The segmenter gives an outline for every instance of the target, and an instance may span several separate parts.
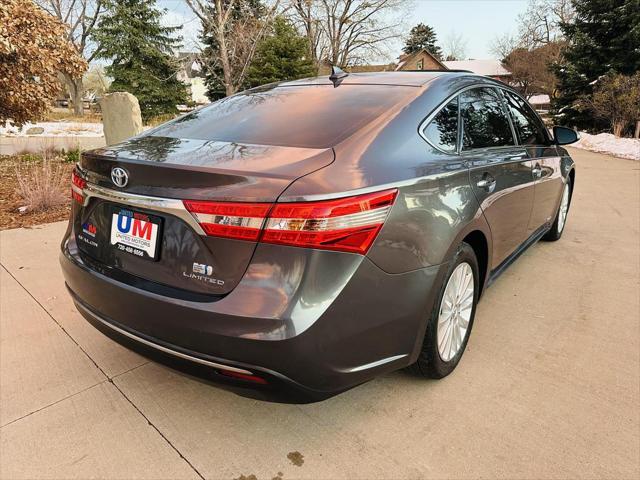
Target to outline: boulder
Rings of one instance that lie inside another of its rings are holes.
[[[102,113],[105,141],[107,145],[118,143],[142,132],[143,128],[140,107],[137,98],[132,94],[125,92],[115,92],[104,96],[100,101],[100,105]]]
[[[38,135],[43,133],[44,132],[44,128],[42,127],[31,127],[26,130],[26,135]]]

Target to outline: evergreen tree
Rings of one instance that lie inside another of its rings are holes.
[[[274,21],[271,34],[265,37],[259,44],[247,76],[247,87],[253,87],[273,82],[298,79],[315,75],[315,71],[311,59],[307,58],[308,46],[306,37],[300,36],[291,22],[283,17],[277,17]]]
[[[411,54],[424,49],[426,50],[439,60],[442,58],[442,52],[440,47],[436,44],[437,40],[436,34],[433,28],[427,25],[420,23],[411,29],[409,37],[406,41],[403,50],[405,54]]]
[[[161,25],[161,19],[165,11],[155,7],[155,0],[107,0],[106,11],[100,20],[94,35],[95,40],[101,45],[100,57],[113,62],[104,70],[114,79],[110,87],[110,91],[126,91],[136,96],[140,104],[142,115],[145,120],[162,114],[177,113],[176,105],[187,102],[187,88],[177,77],[179,65],[173,51],[179,46],[180,38],[175,38],[175,32],[182,27],[166,27]]]
[[[640,70],[640,0],[573,0],[573,6],[576,12],[575,22],[560,25],[569,43],[564,53],[564,60],[554,68],[559,80],[559,96],[554,105],[554,111],[563,124],[583,128],[601,129],[607,126],[600,120],[595,119],[588,110],[580,107],[581,99],[591,97],[600,78],[609,73],[617,73],[630,75]]]
[[[207,88],[206,94],[209,100],[213,101],[226,97],[226,91],[225,86],[222,81],[223,75],[223,71],[219,61],[219,49],[217,39],[205,25],[199,37],[205,46],[202,57],[203,63],[203,71],[205,78],[204,82]],[[231,32],[236,24],[245,22],[245,20],[250,18],[259,19],[263,17],[266,11],[265,7],[261,0],[233,0],[232,7],[231,20],[227,25],[227,29]],[[215,7],[215,3],[213,1],[206,7],[208,15],[212,17],[216,15]],[[232,0],[222,0],[222,4],[224,8],[228,7]]]

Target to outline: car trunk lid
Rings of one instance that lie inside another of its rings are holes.
[[[191,292],[220,295],[230,292],[241,279],[252,257],[257,242],[207,236],[184,206],[183,200],[194,200],[274,203],[282,192],[298,178],[333,162],[333,150],[325,149],[254,145],[150,136],[141,136],[120,144],[84,153],[78,170],[86,182],[82,206],[75,208],[74,218],[77,243],[83,254],[107,267],[123,271],[135,277]],[[124,186],[118,187],[112,178],[113,169],[123,169],[128,180]]]

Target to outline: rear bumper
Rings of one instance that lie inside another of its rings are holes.
[[[366,258],[357,255],[264,245],[257,249],[248,272],[231,294],[211,301],[197,301],[163,295],[116,280],[106,272],[98,273],[83,261],[70,234],[63,242],[60,260],[67,286],[81,314],[97,328],[120,343],[149,357],[248,396],[279,401],[304,402],[321,400],[385,373],[411,364],[417,356],[424,333],[427,315],[431,308],[443,266],[430,267],[402,274],[387,274]],[[228,377],[227,372],[235,370],[246,371],[267,381],[263,384]],[[285,265],[273,265],[275,257],[286,258]]]

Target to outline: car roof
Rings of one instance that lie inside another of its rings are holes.
[[[355,85],[359,84],[370,85],[385,85],[408,86],[420,87],[434,79],[443,75],[460,75],[460,72],[446,71],[394,71],[390,72],[379,72],[351,73],[345,76],[339,84],[346,85],[350,84]],[[280,82],[278,86],[330,85],[333,83],[328,76],[318,76],[320,77],[306,78],[292,81]]]

